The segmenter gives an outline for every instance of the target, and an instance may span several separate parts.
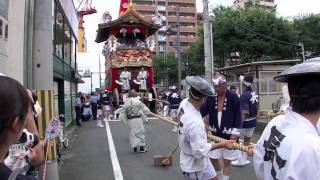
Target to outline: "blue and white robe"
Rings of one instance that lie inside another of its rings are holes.
[[[209,124],[212,129],[212,131],[213,135],[226,139],[230,139],[231,134],[237,129],[240,128],[241,124],[240,102],[238,95],[228,90],[226,90],[223,108],[220,127],[218,125],[218,110],[217,112],[218,107],[217,96],[213,97],[207,97],[206,101],[205,102],[202,106],[200,110],[201,113],[203,117],[209,114]]]

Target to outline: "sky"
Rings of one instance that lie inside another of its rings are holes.
[[[96,35],[96,31],[99,23],[102,16],[103,12],[108,11],[112,14],[113,20],[118,17],[120,0],[92,0],[92,6],[97,9],[97,13],[92,15],[86,16],[84,17],[85,24],[84,24],[87,41],[87,53],[78,53],[78,65],[80,68],[83,67],[90,68],[94,72],[98,72],[99,66],[99,54],[101,54],[102,43],[98,44],[94,42]],[[277,5],[277,12],[278,16],[289,17],[296,16],[300,14],[313,13],[320,13],[320,0],[275,0],[275,4]],[[209,7],[214,7],[218,5],[231,6],[235,0],[209,0]],[[90,92],[90,79],[83,79],[87,82],[79,86],[81,92]],[[202,13],[202,0],[196,0],[197,11]],[[93,77],[93,84],[94,88],[99,86],[98,74]],[[102,54],[101,56],[101,60],[102,72],[104,68],[104,60]],[[102,77],[105,75],[103,73]]]

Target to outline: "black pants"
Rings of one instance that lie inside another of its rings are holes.
[[[79,126],[80,123],[81,113],[81,108],[79,106],[75,106],[76,116],[76,122]]]
[[[97,103],[92,103],[91,106],[92,110],[93,120],[96,120],[97,118]]]

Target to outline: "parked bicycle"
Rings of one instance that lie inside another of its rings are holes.
[[[62,156],[64,151],[69,148],[70,148],[70,144],[73,130],[71,129],[68,130],[64,125],[65,119],[64,115],[62,114],[59,115],[59,119],[61,122],[61,130],[59,135],[56,141],[57,161],[63,164]]]

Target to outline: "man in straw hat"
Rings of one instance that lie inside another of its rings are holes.
[[[183,173],[185,179],[189,180],[193,179],[206,180],[217,180],[216,173],[209,159],[209,152],[214,149],[223,148],[234,149],[234,140],[228,140],[221,143],[207,143],[207,136],[205,126],[200,112],[200,108],[207,96],[214,96],[214,91],[211,85],[207,81],[200,77],[196,76],[187,76],[186,79],[187,82],[190,86],[189,92],[190,98],[184,99],[181,103],[179,107],[179,112],[178,116],[179,122],[179,131],[178,135],[179,145],[181,150],[180,157],[180,166]]]
[[[204,118],[209,114],[209,118],[204,121],[207,125],[207,130],[216,136],[226,139],[237,140],[240,134],[239,130],[241,123],[240,102],[239,98],[237,94],[233,93],[227,89],[226,78],[222,75],[216,75],[213,79],[214,87],[216,92],[216,96],[212,97],[208,97],[204,103],[201,108],[201,113]],[[231,161],[236,159],[239,155],[239,151],[222,148],[223,149],[217,149],[210,152],[210,158],[213,165],[217,171],[220,180],[228,180],[231,173]],[[223,158],[223,168],[221,167],[219,159]]]
[[[284,115],[277,116],[273,120],[269,122],[258,142],[251,153],[254,152],[254,167],[258,180],[268,180],[272,179],[289,180],[318,180],[320,176],[320,140],[317,125],[320,115],[320,58],[315,58],[291,67],[274,78],[275,81],[288,83],[289,94],[290,98],[290,106]]]

